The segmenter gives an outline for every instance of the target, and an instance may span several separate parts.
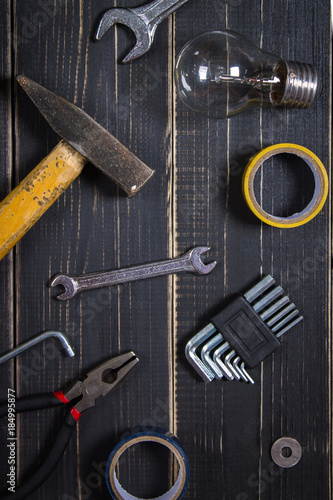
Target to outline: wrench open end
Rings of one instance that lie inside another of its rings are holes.
[[[105,12],[100,21],[96,32],[95,39],[97,41],[99,41],[114,24],[119,23],[123,24],[123,19],[126,19],[127,15],[127,9],[113,8]]]
[[[122,61],[122,63],[128,63],[144,55],[150,48],[153,42],[154,32],[148,29],[144,21],[130,9],[113,8],[107,11],[103,16],[99,24],[95,37],[98,42],[114,24],[122,24],[128,27],[134,32],[136,39],[136,44],[130,52]]]
[[[73,280],[70,276],[63,274],[59,274],[55,276],[55,277],[51,282],[51,287],[54,287],[60,285],[64,287],[65,291],[61,294],[57,296],[57,299],[62,300],[67,300],[73,298],[77,291],[75,284]]]
[[[191,263],[197,273],[200,274],[204,275],[208,274],[213,271],[217,264],[217,260],[210,263],[206,264],[202,262],[201,257],[202,254],[210,250],[210,247],[204,246],[200,247],[196,247],[191,250]]]
[[[102,37],[113,24],[118,23],[122,24],[130,28],[134,33],[136,37],[136,45],[126,57],[121,61],[124,63],[130,62],[146,53],[151,47],[156,29],[159,23],[165,19],[182,5],[189,0],[153,0],[153,1],[140,7],[130,8],[117,8],[109,9],[103,16],[100,22],[95,38],[96,40],[100,40]]]
[[[147,39],[142,35],[141,34],[140,39],[137,37],[136,45],[134,47],[129,53],[121,62],[124,64],[131,62],[136,59],[147,53],[151,46],[152,41],[149,40],[151,39]]]

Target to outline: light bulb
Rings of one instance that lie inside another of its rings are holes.
[[[183,102],[194,111],[202,112],[211,117],[220,118],[231,117],[249,108],[265,106],[283,106],[299,108],[308,108],[322,92],[322,85],[316,68],[308,64],[282,60],[279,56],[268,53],[258,48],[243,36],[230,30],[208,32],[198,36],[186,44],[178,55],[175,70],[175,78],[177,91]]]

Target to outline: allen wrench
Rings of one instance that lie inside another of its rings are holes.
[[[51,337],[57,338],[61,344],[66,353],[70,357],[74,357],[74,352],[66,336],[62,333],[58,331],[47,331],[33,338],[22,344],[0,357],[0,364],[1,364],[13,358],[37,344]]]

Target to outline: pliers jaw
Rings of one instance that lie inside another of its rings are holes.
[[[75,409],[80,413],[95,405],[95,401],[98,397],[107,395],[131,370],[138,362],[139,360],[132,351],[128,352],[112,358],[97,367],[88,373],[86,379],[83,381],[77,381],[68,391],[64,392],[64,396],[70,401],[77,398],[82,395],[82,399],[75,405]]]

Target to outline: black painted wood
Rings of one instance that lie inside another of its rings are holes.
[[[11,188],[12,164],[12,103],[11,99],[12,77],[11,41],[10,30],[11,23],[10,10],[10,6],[11,2],[7,0],[2,7],[2,16],[0,17],[2,54],[0,63],[1,65],[1,76],[2,82],[0,96],[0,114],[1,118],[0,125],[1,142],[0,155],[0,195],[2,199],[7,195]],[[5,257],[1,263],[0,270],[0,291],[2,332],[0,340],[1,353],[13,347],[14,333],[13,289],[12,285],[13,275],[13,265],[12,254]],[[1,376],[0,396],[2,400],[7,398],[8,387],[15,389],[14,366],[7,366],[6,370],[2,371]],[[0,429],[1,433],[0,442],[1,449],[5,449],[6,444],[7,426],[7,422],[3,418],[0,424]],[[6,459],[2,460],[3,467],[1,467],[1,477],[3,484],[5,483]]]
[[[115,443],[128,429],[162,427],[175,433],[184,445],[192,469],[187,499],[234,500],[331,498],[331,426],[330,239],[331,223],[330,201],[311,223],[293,230],[281,230],[260,224],[247,208],[241,194],[241,175],[250,156],[261,148],[279,142],[295,142],[311,149],[330,168],[330,6],[328,0],[320,4],[307,0],[291,1],[191,0],[158,28],[152,49],[131,65],[116,64],[135,41],[132,33],[120,26],[111,30],[99,44],[91,40],[98,18],[111,4],[105,0],[66,2],[5,1],[2,10],[2,63],[0,192],[2,197],[18,182],[56,145],[58,139],[13,79],[21,72],[80,106],[157,172],[138,196],[129,200],[95,168],[90,165],[0,264],[0,308],[2,321],[1,352],[47,329],[59,329],[68,335],[77,355],[67,359],[52,340],[1,366],[1,398],[6,399],[7,387],[17,389],[17,395],[57,390],[66,387],[102,360],[131,348],[140,358],[140,363],[120,386],[81,417],[76,435],[52,477],[30,498],[67,500],[109,498],[101,472]],[[255,110],[228,120],[211,120],[192,113],[178,100],[173,83],[174,58],[184,43],[205,30],[225,28],[240,31],[256,44],[287,59],[316,64],[323,77],[325,93],[310,110]],[[254,371],[255,386],[223,381],[204,385],[184,358],[185,343],[222,307],[223,301],[257,281],[262,273],[271,273],[303,313],[305,320],[285,337],[281,349]],[[82,294],[67,303],[58,302],[48,283],[56,272],[82,273],[115,268],[177,256],[196,244],[212,246],[211,256],[219,261],[217,269],[209,276],[180,275],[149,280]],[[18,417],[18,475],[22,478],[41,462],[60,424],[63,411],[55,409]],[[125,484],[139,496],[160,494],[168,487],[158,468],[151,471],[156,454],[147,450],[136,459],[133,453],[120,470]],[[271,469],[270,448],[275,439],[286,435],[298,439],[303,449],[303,460],[292,470]],[[5,487],[7,450],[1,446],[0,483]],[[115,2],[119,7],[140,5],[141,0]],[[6,443],[6,422],[1,422],[1,442]]]

